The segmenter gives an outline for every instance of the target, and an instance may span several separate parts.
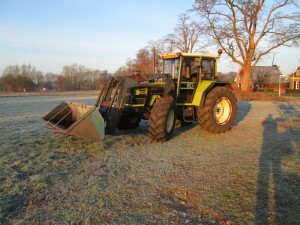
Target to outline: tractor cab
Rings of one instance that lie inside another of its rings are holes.
[[[214,80],[217,75],[217,69],[216,60],[219,59],[219,55],[206,54],[196,53],[190,53],[170,52],[172,53],[161,54],[160,57],[163,61],[163,74],[171,74],[173,79],[178,79],[186,81],[199,81],[203,79],[210,80]]]
[[[215,81],[217,78],[217,64],[216,60],[219,59],[219,55],[206,54],[196,53],[188,53],[173,52],[169,53],[160,55],[160,57],[163,61],[163,74],[170,74],[175,84],[176,88],[177,104],[192,104],[198,84],[202,81]]]

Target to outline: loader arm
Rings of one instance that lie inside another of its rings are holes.
[[[96,104],[96,106],[99,106],[99,110],[106,124],[105,131],[106,134],[112,134],[114,133],[120,119],[124,106],[127,94],[131,87],[134,87],[138,82],[137,80],[129,77],[113,77],[104,85],[103,90],[100,91]]]
[[[137,84],[137,80],[127,77],[111,77],[104,85],[100,92],[96,101],[95,106],[92,106],[79,103],[66,101],[62,102],[53,109],[46,115],[42,118],[46,121],[47,128],[52,130],[55,133],[78,136],[97,141],[104,139],[105,133],[109,134],[113,134],[119,121],[124,105],[127,93],[129,89]]]

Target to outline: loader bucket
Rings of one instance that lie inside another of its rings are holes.
[[[73,135],[78,136],[97,141],[104,139],[105,133],[105,122],[97,108],[97,107],[74,102],[64,101],[57,106],[45,116],[42,118],[47,121],[46,123],[48,128],[54,130],[53,133],[57,133],[69,135]]]

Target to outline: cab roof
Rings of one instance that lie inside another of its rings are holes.
[[[202,53],[189,53],[175,52],[171,52],[169,53],[165,53],[160,55],[160,59],[166,59],[179,58],[180,56],[187,57],[205,57],[219,59],[219,55],[210,54]]]

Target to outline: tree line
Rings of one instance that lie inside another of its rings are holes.
[[[86,66],[82,65],[75,64],[64,66],[60,74],[50,73],[46,73],[45,75],[40,71],[30,64],[24,64],[22,65],[11,65],[6,68],[3,73],[2,77],[0,79],[0,91],[11,92],[20,92],[42,90],[72,91],[83,90],[95,90],[99,89],[101,84],[111,75],[108,71],[104,70],[105,71],[89,69]]]
[[[244,72],[242,84],[242,91],[248,91],[252,69],[264,58],[267,58],[270,53],[275,49],[281,46],[288,46],[290,47],[299,46],[300,42],[300,16],[299,7],[296,0],[278,0],[274,1],[268,0],[251,1],[247,0],[195,0],[191,9],[187,12],[180,15],[177,24],[172,33],[156,41],[149,41],[147,46],[137,51],[136,58],[130,59],[114,73],[118,75],[131,75],[133,70],[139,70],[142,74],[161,73],[161,66],[159,60],[159,53],[175,51],[188,52],[204,51],[207,46],[223,49],[225,54],[235,63],[240,65]],[[88,90],[97,89],[100,83],[110,75],[107,71],[93,70],[86,68],[85,66],[74,64],[70,66],[65,66],[60,74],[56,74],[48,73],[44,75],[29,64],[20,66],[16,65],[7,67],[0,79],[0,91],[18,91],[22,89],[32,90],[44,86],[49,89],[54,89],[63,91],[68,90]],[[190,14],[196,14],[198,19],[197,21],[191,19]]]
[[[67,91],[90,90],[99,90],[102,84],[111,76],[118,75],[122,76],[131,75],[133,68],[137,68],[143,71],[149,71],[149,75],[153,68],[150,66],[154,63],[145,64],[141,63],[148,58],[150,62],[149,56],[144,58],[140,57],[138,52],[137,54],[137,59],[133,60],[128,60],[128,62],[135,61],[135,65],[127,63],[131,67],[121,67],[114,73],[109,73],[106,69],[105,71],[88,69],[83,65],[73,64],[68,66],[64,66],[61,74],[47,73],[45,75],[40,71],[36,70],[35,67],[30,64],[8,66],[5,70],[2,77],[0,77],[0,91],[5,92],[17,92],[40,91],[46,90]],[[219,78],[232,84],[236,75],[236,72],[223,73],[219,72]],[[159,73],[159,68],[156,69]],[[139,65],[142,67],[135,67]]]

